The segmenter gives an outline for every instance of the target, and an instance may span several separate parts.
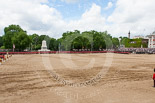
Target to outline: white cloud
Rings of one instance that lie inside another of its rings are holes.
[[[19,24],[24,29],[26,29],[29,33],[33,33],[46,34],[53,36],[53,35],[56,36],[61,34],[63,30],[65,23],[62,19],[61,14],[54,8],[52,8],[46,5],[40,4],[41,3],[45,3],[48,1],[46,0],[36,0],[32,1],[28,0],[1,0],[0,3],[0,27],[2,32],[3,28],[11,24]]]
[[[113,34],[120,34],[118,35],[124,34],[124,36],[128,34],[127,33],[130,29],[133,35],[139,34],[143,34],[143,33],[147,34],[152,33],[155,27],[154,22],[155,24],[155,15],[154,10],[155,12],[155,5],[154,7],[155,1],[155,0],[118,0],[116,4],[116,8],[112,14],[112,15],[109,16],[107,20],[113,24],[109,25],[109,31]],[[146,30],[144,33],[144,29]]]
[[[109,2],[107,6],[108,7],[103,8],[106,10],[107,10],[113,7],[113,3],[111,2]]]
[[[24,29],[28,31],[28,33],[32,34],[33,33],[43,34],[47,34],[51,36],[51,37],[55,37],[57,38],[61,36],[63,32],[69,31],[72,30],[77,30],[77,29],[82,31],[87,30],[102,30],[105,24],[105,19],[101,14],[101,7],[95,4],[92,4],[92,7],[89,9],[85,11],[79,20],[71,20],[67,22],[68,21],[63,20],[63,19],[60,12],[59,12],[54,8],[52,8],[46,5],[41,4],[39,3],[44,1],[43,0],[36,2],[37,1],[31,2],[30,2],[26,0],[22,0],[22,2],[19,0],[17,0],[13,2],[10,1],[12,0],[2,0],[4,1],[0,1],[0,17],[1,23],[0,25],[1,31],[7,26],[11,24],[18,24]],[[20,5],[18,6],[12,6],[14,5]]]
[[[81,30],[79,31],[92,30],[103,31],[107,30],[114,36],[123,35],[121,36],[126,36],[129,30],[131,30],[132,35],[140,34],[144,32],[144,28],[146,30],[145,33],[148,34],[152,32],[155,28],[155,12],[154,14],[155,8],[155,0],[118,0],[116,4],[116,7],[112,14],[107,18],[103,16],[101,12],[102,8],[98,5],[94,4],[87,10],[82,14],[80,19],[79,20],[75,20],[65,21],[62,16],[60,12],[54,8],[48,6],[48,5],[45,4],[48,3],[48,0],[1,0],[0,3],[0,31],[3,31],[4,27],[5,27],[11,24],[19,24],[23,29],[27,30],[29,34],[35,33],[42,34],[46,34],[56,38],[61,37],[62,33],[67,31],[74,30]]]
[[[101,14],[101,7],[95,4],[92,4],[92,7],[88,10],[82,15],[81,19],[72,21],[70,21],[68,25],[70,30],[70,28],[73,30],[79,30],[83,31],[88,30],[103,30],[105,23],[105,19]]]

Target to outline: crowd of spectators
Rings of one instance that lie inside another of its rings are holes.
[[[155,48],[119,48],[117,49],[99,49],[99,51],[113,51],[122,52],[126,52],[138,54],[155,54]],[[92,51],[89,49],[75,49],[72,51]]]
[[[155,54],[155,48],[120,48],[116,51],[125,52],[127,52],[139,54]]]

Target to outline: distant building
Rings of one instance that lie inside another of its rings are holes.
[[[146,37],[142,36],[138,35],[140,36],[134,36],[133,39],[140,39],[140,38],[144,39]]]
[[[142,43],[144,44],[148,44],[149,40],[150,39],[142,39]]]
[[[148,48],[155,48],[155,32],[151,33],[153,34],[147,36],[149,40],[148,41]]]

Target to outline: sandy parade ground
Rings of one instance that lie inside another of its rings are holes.
[[[114,54],[110,53],[104,54],[98,53],[100,54],[50,54],[22,55],[13,55],[9,60],[5,62],[0,65],[0,103],[155,103],[155,89],[153,86],[153,79],[152,81],[153,70],[155,67],[155,55],[141,54],[142,55],[134,54]]]

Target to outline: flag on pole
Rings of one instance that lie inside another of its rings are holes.
[[[15,44],[13,44],[13,48],[15,49]]]
[[[15,45],[15,44],[13,44],[13,51],[14,53]]]

